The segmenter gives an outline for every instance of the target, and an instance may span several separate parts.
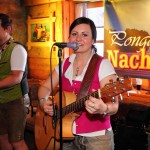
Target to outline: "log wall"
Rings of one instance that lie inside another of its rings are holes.
[[[70,1],[71,2],[65,1],[56,1],[52,0],[52,1],[43,0],[42,2],[38,0],[37,1],[33,0],[29,1],[29,0],[25,1],[24,2],[24,6],[28,9],[27,13],[28,19],[27,18],[28,32],[28,39],[26,44],[28,48],[28,56],[29,74],[29,78],[40,79],[46,79],[49,75],[51,73],[50,66],[51,65],[53,71],[54,67],[58,64],[58,48],[54,46],[52,50],[52,45],[56,42],[68,42],[69,32],[69,28],[70,24],[74,18],[74,3]],[[49,25],[50,29],[50,37],[49,41],[43,42],[32,42],[31,31],[30,26],[38,21],[42,23],[44,20],[49,19],[50,21]],[[62,60],[65,57],[69,56],[69,49],[65,48],[65,54],[63,50]],[[71,9],[71,13],[67,13],[70,12]]]

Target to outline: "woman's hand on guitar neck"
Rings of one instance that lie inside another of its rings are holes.
[[[104,103],[102,99],[100,98],[98,99],[94,97],[90,96],[89,98],[85,103],[85,107],[87,111],[91,114],[102,114],[103,115],[107,112],[108,114],[108,105]]]
[[[53,106],[52,101],[48,100],[49,101],[42,101],[40,104],[41,107],[45,113],[51,116],[55,115],[54,114],[54,110]],[[54,108],[55,106],[55,101],[54,103]]]

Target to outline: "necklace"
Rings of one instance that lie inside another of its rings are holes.
[[[79,72],[79,67],[76,68],[76,72],[75,76],[77,77]]]
[[[76,77],[80,75],[80,73],[81,75],[83,71],[89,59],[89,58],[84,62],[80,62],[79,64],[77,57],[75,59],[75,69],[76,67],[75,71],[75,75]]]

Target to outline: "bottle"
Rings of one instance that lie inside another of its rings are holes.
[[[142,87],[142,79],[138,78],[136,78],[136,88],[138,92],[139,94]]]

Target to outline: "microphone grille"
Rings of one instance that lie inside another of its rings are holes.
[[[74,49],[76,51],[79,47],[77,42],[75,42],[73,47],[73,51]]]

